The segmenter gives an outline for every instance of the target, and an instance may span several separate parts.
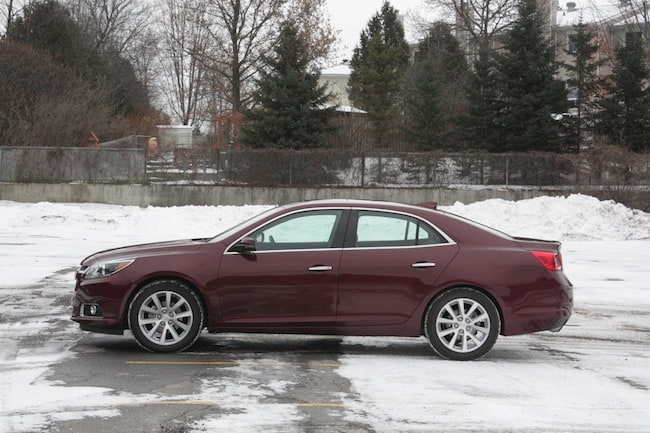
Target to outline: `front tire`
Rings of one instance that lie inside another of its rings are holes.
[[[204,314],[202,305],[195,292],[183,283],[173,280],[161,280],[152,282],[142,287],[134,297],[129,308],[129,326],[138,344],[148,351],[157,352],[173,352],[186,350],[196,341],[203,328]]]
[[[488,353],[496,341],[501,327],[500,318],[497,308],[489,297],[477,290],[469,288],[455,288],[443,293],[431,305],[426,313],[424,326],[425,334],[431,346],[442,358],[462,361],[478,359]]]

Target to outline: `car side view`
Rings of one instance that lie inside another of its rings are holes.
[[[256,333],[426,337],[433,350],[444,359],[474,360],[488,353],[499,335],[509,336],[548,330],[560,331],[572,313],[572,285],[563,272],[559,242],[512,237],[469,220],[438,210],[431,202],[418,205],[358,200],[321,200],[278,206],[214,237],[132,246],[96,253],[83,260],[76,278],[72,317],[86,331],[120,334],[129,329],[142,348],[155,352],[170,352],[190,349],[205,327],[211,333]]]

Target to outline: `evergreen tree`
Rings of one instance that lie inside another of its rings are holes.
[[[265,58],[266,67],[260,74],[254,96],[257,107],[247,113],[248,122],[243,130],[243,142],[254,147],[296,149],[321,147],[326,145],[327,134],[332,130],[330,122],[336,107],[326,107],[332,96],[326,92],[326,87],[318,84],[319,73],[309,69],[310,55],[306,41],[299,34],[298,26],[291,22],[285,22],[282,26],[279,40],[274,50],[274,56]]]
[[[362,32],[359,45],[355,48],[351,62],[351,75],[348,83],[350,98],[355,107],[365,110],[371,125],[374,138],[377,147],[384,147],[389,143],[391,136],[397,129],[401,112],[400,103],[400,92],[402,80],[409,62],[409,48],[404,36],[404,30],[398,16],[398,12],[386,1],[383,5],[381,11],[370,19],[366,29]]]
[[[493,134],[489,147],[491,151],[565,151],[563,125],[558,119],[558,115],[566,112],[568,108],[567,94],[564,83],[555,78],[559,66],[554,59],[554,50],[544,32],[545,20],[539,10],[536,0],[521,0],[518,8],[519,16],[505,36],[504,45],[505,53],[496,54],[496,68],[499,102],[492,113],[495,117],[495,129],[497,134]]]
[[[52,59],[81,73],[79,75],[87,75],[93,64],[98,63],[98,56],[91,49],[90,38],[85,37],[79,25],[75,22],[65,7],[55,0],[45,0],[47,1],[30,3],[25,8],[22,15],[16,18],[7,34],[8,39],[27,44],[40,51],[49,54]]]
[[[592,115],[596,108],[596,97],[601,85],[598,75],[598,68],[603,62],[596,59],[596,55],[598,51],[598,46],[594,41],[594,33],[589,29],[588,25],[581,22],[575,25],[572,37],[572,45],[567,53],[574,59],[572,64],[564,65],[568,72],[569,77],[568,84],[574,88],[576,98],[575,103],[576,115],[573,119],[574,136],[572,140],[573,150],[579,151],[584,138],[584,133],[592,123]]]
[[[467,114],[460,119],[461,127],[461,135],[466,141],[466,146],[470,148],[490,150],[494,151],[499,142],[500,134],[496,127],[496,120],[499,110],[499,95],[496,76],[492,54],[486,46],[481,46],[477,59],[474,63],[474,70],[470,72],[467,86],[465,91],[467,100]]]
[[[430,30],[426,38],[419,43],[414,62],[407,72],[404,88],[404,105],[407,116],[406,130],[408,139],[417,146],[418,150],[431,150],[443,147],[452,147],[453,129],[455,119],[464,108],[463,88],[467,71],[467,66],[464,55],[448,24],[436,23]]]
[[[597,129],[601,134],[609,137],[612,143],[624,146],[634,151],[644,151],[648,149],[648,143],[650,139],[650,94],[646,84],[650,78],[650,74],[647,64],[647,54],[640,34],[628,34],[625,45],[618,48],[615,53],[615,64],[609,88],[610,95],[599,102],[602,108],[597,125]]]

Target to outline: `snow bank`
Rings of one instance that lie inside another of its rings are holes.
[[[443,210],[472,219],[515,236],[532,237],[559,240],[598,240],[609,241],[650,239],[650,214],[638,210],[634,210],[613,201],[601,201],[593,197],[582,195],[571,195],[567,197],[542,197],[514,202],[500,199],[492,199],[467,205],[458,202],[451,206],[439,207]]]

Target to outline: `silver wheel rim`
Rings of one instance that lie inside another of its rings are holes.
[[[437,337],[447,349],[459,353],[467,353],[475,351],[479,348],[487,341],[491,327],[490,319],[486,309],[479,303],[471,299],[465,298],[459,298],[451,301],[444,305],[437,315],[435,324]]]
[[[158,345],[168,346],[181,342],[190,332],[192,327],[194,316],[191,307],[186,299],[178,293],[171,291],[161,291],[153,294],[146,298],[138,310],[138,326],[145,338]]]

